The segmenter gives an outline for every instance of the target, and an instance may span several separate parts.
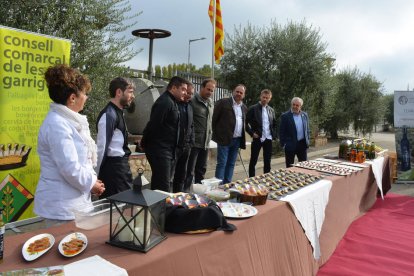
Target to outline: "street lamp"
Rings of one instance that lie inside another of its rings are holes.
[[[189,39],[188,48],[188,57],[187,68],[187,72],[191,71],[190,70],[190,47],[191,43],[197,41],[201,40],[205,40],[206,38],[204,37],[200,37],[202,38],[193,39]]]

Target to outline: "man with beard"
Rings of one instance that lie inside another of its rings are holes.
[[[246,88],[243,84],[239,84],[234,88],[232,97],[221,99],[215,103],[212,121],[213,134],[211,139],[217,143],[217,162],[216,166],[215,177],[222,180],[224,184],[232,181],[233,174],[239,148],[246,149],[245,128],[244,126],[246,117],[247,109],[243,102],[245,96]]]
[[[150,119],[145,128],[143,134],[141,141],[141,146],[144,150],[152,171],[151,184],[151,189],[171,192],[172,188],[172,182],[174,174],[174,168],[176,160],[176,152],[180,139],[180,129],[181,123],[179,103],[184,101],[184,98],[187,93],[187,85],[188,81],[178,76],[173,76],[167,86],[167,89],[154,103],[151,109]]]
[[[128,133],[123,114],[123,109],[129,107],[135,98],[134,94],[135,86],[131,80],[121,77],[117,77],[110,82],[109,89],[111,100],[100,113],[97,119],[97,132],[98,161],[97,168],[98,178],[105,183],[106,189],[100,198],[105,198],[131,188],[132,181],[132,176],[128,161],[129,156],[131,152],[128,147]]]

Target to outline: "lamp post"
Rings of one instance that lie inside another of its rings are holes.
[[[156,39],[161,38],[165,38],[171,36],[171,32],[167,31],[168,30],[156,29],[138,29],[133,31],[132,30],[132,35],[143,38],[146,38],[150,40],[149,53],[148,77],[148,79],[152,81],[153,74],[152,70],[152,66],[153,46],[153,40]]]
[[[204,37],[200,37],[202,38],[193,39],[189,39],[188,46],[188,55],[187,68],[187,72],[191,71],[190,70],[190,47],[191,43],[197,41],[201,40],[205,40],[206,38]]]

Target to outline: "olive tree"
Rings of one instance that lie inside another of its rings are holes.
[[[239,27],[235,28],[233,34],[226,37],[225,48],[225,54],[221,62],[221,77],[230,87],[238,83],[245,83],[247,90],[245,102],[249,105],[257,100],[262,89],[269,88],[273,93],[271,104],[278,115],[290,108],[290,100],[295,96],[303,97],[305,103],[304,108],[309,112],[313,130],[317,130],[319,125],[329,118],[333,110],[333,106],[329,100],[335,86],[331,79],[334,58],[326,52],[326,44],[322,40],[318,30],[308,25],[304,22],[299,23],[289,22],[283,26],[274,21],[267,27],[255,27],[250,24],[243,28]]]
[[[93,126],[100,109],[104,106],[109,97],[108,88],[109,81],[115,76],[127,74],[127,68],[122,64],[135,56],[139,52],[131,48],[135,38],[131,36],[120,35],[135,24],[135,20],[139,13],[131,12],[131,7],[128,0],[46,0],[28,1],[18,0],[12,1],[0,0],[0,24],[6,26],[39,33],[68,39],[72,41],[71,58],[71,65],[89,76],[93,85],[91,96],[84,112],[88,115],[91,125]],[[91,127],[92,132],[95,127]]]

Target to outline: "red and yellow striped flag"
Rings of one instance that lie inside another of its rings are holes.
[[[214,45],[215,43],[214,50],[215,61],[218,65],[219,64],[221,58],[224,53],[224,30],[222,22],[222,17],[221,13],[220,0],[210,0],[210,3],[208,13],[208,14],[213,25],[214,24],[213,19],[214,21],[214,2],[212,1],[216,1],[216,11],[215,24]]]

